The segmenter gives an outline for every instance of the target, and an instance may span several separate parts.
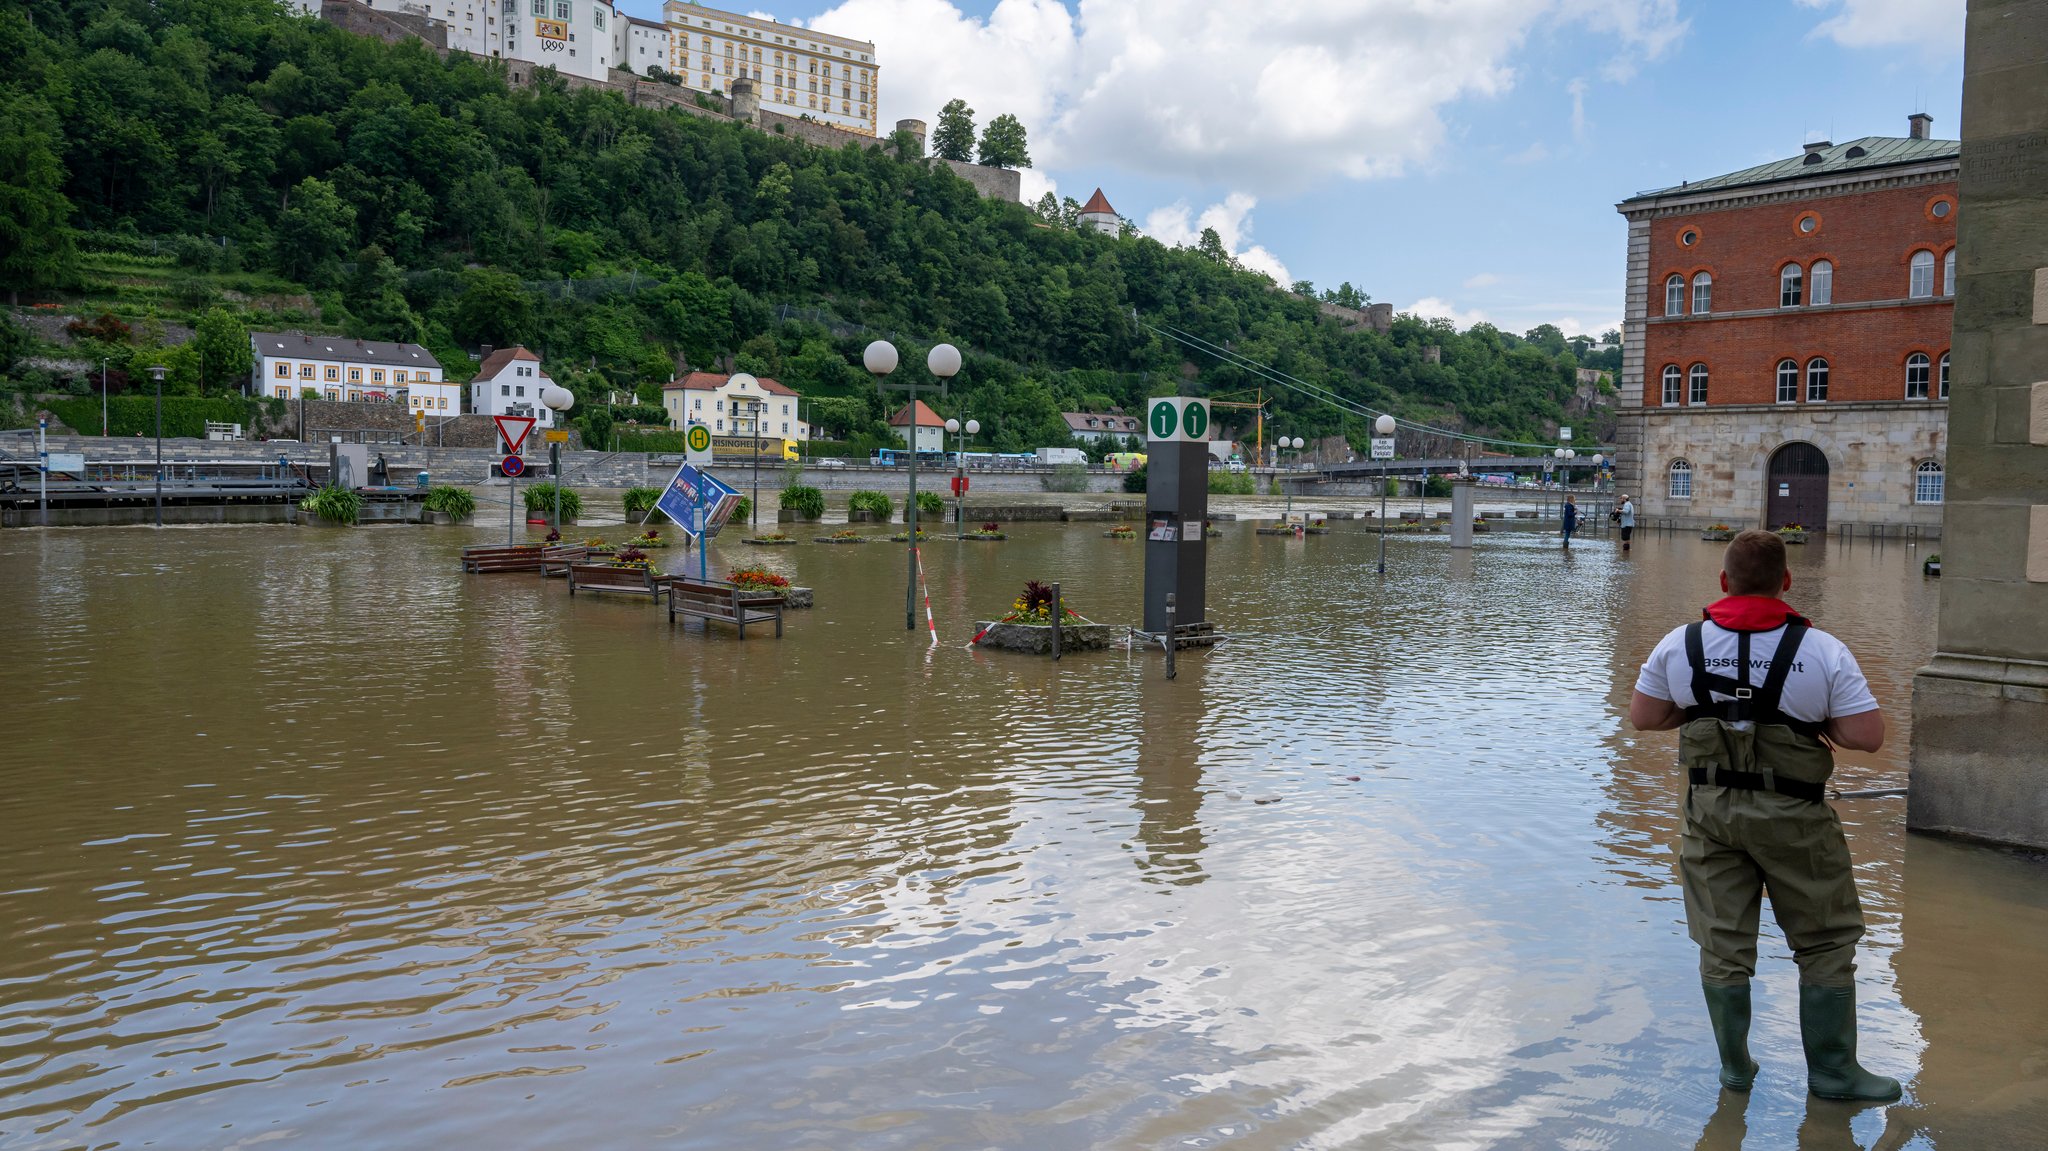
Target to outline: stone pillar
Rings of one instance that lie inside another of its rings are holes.
[[[1451,480],[1452,502],[1450,537],[1450,547],[1468,549],[1474,546],[1474,481],[1468,477],[1456,477]]]
[[[908,159],[924,156],[927,126],[924,121],[916,119],[903,119],[896,122],[895,131],[901,133],[907,133],[915,139],[914,148],[910,155],[901,158]]]
[[[1915,678],[1909,828],[2040,848],[2048,847],[2048,570],[2048,102],[2040,98],[2048,76],[2048,6],[2023,0],[1970,0],[1967,20],[1958,237],[1958,285],[1952,344],[1955,368],[1949,419],[1941,605],[1936,656]]]
[[[746,77],[733,78],[730,87],[730,104],[732,117],[748,124],[758,124],[760,117],[760,99],[753,79]]]

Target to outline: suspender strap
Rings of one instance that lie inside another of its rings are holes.
[[[1695,704],[1685,711],[1686,719],[1715,718],[1730,722],[1746,721],[1784,726],[1813,739],[1824,731],[1824,723],[1799,720],[1784,713],[1781,707],[1783,690],[1810,624],[1794,616],[1788,620],[1761,687],[1748,686],[1751,632],[1736,631],[1738,678],[1719,675],[1706,669],[1703,640],[1704,621],[1687,626],[1685,639]],[[1714,691],[1734,699],[1722,701],[1713,700]]]
[[[1826,797],[1824,784],[1799,781],[1778,777],[1767,777],[1761,773],[1719,771],[1711,779],[1707,770],[1702,768],[1689,768],[1688,773],[1689,783],[1698,786],[1710,785],[1747,790],[1772,790],[1791,797],[1810,802],[1820,802]]]

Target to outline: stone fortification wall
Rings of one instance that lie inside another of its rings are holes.
[[[1655,519],[1669,518],[1686,527],[1723,523],[1741,528],[1764,525],[1768,457],[1787,442],[1806,441],[1823,450],[1830,464],[1828,525],[1911,525],[1937,535],[1943,521],[1943,505],[1914,503],[1916,466],[1925,459],[1945,460],[1947,404],[1923,405],[1802,405],[1797,408],[1734,406],[1693,409],[1650,409],[1640,415],[1642,482],[1617,487],[1634,495],[1642,515]],[[1668,468],[1678,458],[1693,464],[1693,498],[1674,500],[1669,497]]]
[[[447,50],[446,25],[420,16],[404,13],[378,11],[354,0],[323,0],[319,12],[320,18],[344,30],[393,43],[419,39],[445,56]]]
[[[983,197],[1006,200],[1010,202],[1021,202],[1021,173],[1016,170],[998,168],[946,159],[946,164],[959,176],[976,187]]]

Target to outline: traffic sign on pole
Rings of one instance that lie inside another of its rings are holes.
[[[499,415],[493,417],[508,454],[518,454],[525,440],[537,422],[536,417]]]
[[[523,458],[515,454],[508,454],[501,461],[500,468],[507,477],[517,477],[523,474],[525,467]]]
[[[1376,437],[1371,440],[1371,458],[1375,460],[1392,460],[1395,456],[1395,440],[1391,437]]]
[[[685,458],[687,463],[700,468],[708,466],[712,463],[712,438],[710,428],[700,423],[691,423],[686,430],[685,443],[686,449]]]

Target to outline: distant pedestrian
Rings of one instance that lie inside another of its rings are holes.
[[[1574,497],[1567,494],[1561,512],[1561,528],[1563,540],[1562,547],[1569,550],[1571,538],[1577,527],[1579,514]]]
[[[1622,549],[1625,553],[1630,550],[1630,543],[1635,525],[1635,510],[1631,498],[1623,494],[1619,508],[1616,512],[1617,521],[1620,527]]]

